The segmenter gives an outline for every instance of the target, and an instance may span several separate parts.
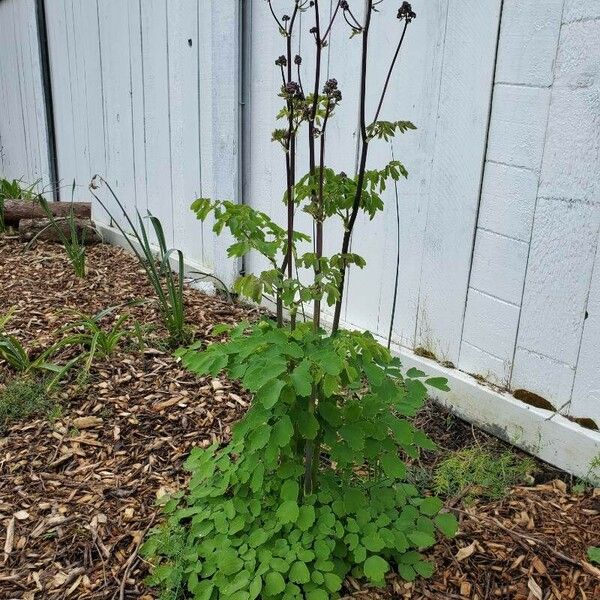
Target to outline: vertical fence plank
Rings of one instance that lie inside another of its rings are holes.
[[[168,46],[169,68],[170,120],[171,165],[173,204],[173,222],[176,245],[190,256],[198,257],[202,255],[203,240],[201,224],[194,218],[190,208],[191,201],[200,195],[199,101],[198,84],[199,69],[198,62],[198,45],[200,41],[198,33],[197,4],[196,0],[185,0],[176,2],[168,2]]]
[[[486,2],[467,0],[461,3],[450,0],[449,4],[436,132],[436,136],[424,247],[418,314],[418,344],[429,344],[437,357],[457,364],[458,359],[481,180],[492,87],[501,0]]]
[[[169,94],[168,34],[167,21],[167,0],[151,0],[141,3],[142,35],[142,54],[144,78],[145,120],[145,145],[148,210],[161,220],[168,245],[173,243],[173,216],[171,174],[171,144],[169,128],[170,109]]]

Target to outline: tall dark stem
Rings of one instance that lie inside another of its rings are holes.
[[[367,134],[367,129],[365,113],[366,93],[366,78],[368,47],[368,34],[370,25],[373,2],[370,0],[363,30],[363,43],[361,69],[360,108],[361,152],[359,163],[356,192],[351,212],[343,238],[341,251],[342,255],[347,254],[349,250],[353,230],[360,206],[363,192],[364,179],[370,139]],[[403,43],[409,20],[405,20],[402,33],[388,71],[378,104],[373,122],[377,122],[388,88],[389,84],[401,47]],[[339,328],[347,267],[342,266],[338,291],[338,299],[335,306],[334,317],[332,328],[332,333],[336,332]]]
[[[375,123],[378,119],[383,103],[392,74],[394,68],[402,45],[404,40],[405,35],[409,22],[405,21],[403,30],[392,61],[389,68],[384,85],[373,121]]]
[[[319,1],[314,0],[315,27],[313,31],[316,43],[315,70],[313,96],[313,100],[308,123],[309,165],[310,178],[313,183],[316,173],[315,124],[318,107],[321,70],[322,46],[320,26]],[[315,483],[315,474],[313,468],[316,449],[314,440],[307,440],[305,446],[304,469],[304,493],[309,496],[313,491]],[[320,245],[322,251],[322,220],[316,219],[316,253]],[[308,408],[311,413],[315,411],[318,392],[317,386],[313,386]],[[317,301],[313,317],[313,323],[316,330],[319,326],[320,310],[316,311]],[[317,190],[313,188],[311,192],[311,201],[315,206],[318,202],[317,195]]]
[[[357,181],[357,186],[350,217],[344,232],[341,252],[342,256],[348,253],[352,232],[360,206],[362,195],[369,143],[366,127],[366,83],[368,60],[368,39],[371,20],[373,1],[369,0],[365,22],[362,32],[361,77],[360,84],[360,117],[361,151]],[[347,269],[344,265],[341,269],[340,279],[338,287],[338,297],[335,307],[332,333],[337,332],[341,315],[346,273]]]

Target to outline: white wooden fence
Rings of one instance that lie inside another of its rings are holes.
[[[521,388],[540,395],[567,414],[600,420],[600,258],[596,258],[600,220],[600,61],[596,43],[600,40],[600,9],[594,0],[485,0],[414,0],[418,17],[410,28],[382,118],[412,120],[419,127],[390,144],[380,143],[370,157],[374,166],[396,157],[408,166],[409,180],[387,190],[385,213],[373,222],[359,221],[352,247],[369,261],[365,270],[351,270],[344,321],[388,337],[397,249],[396,192],[400,214],[400,271],[393,339],[404,348],[430,351],[439,361],[513,390]],[[224,241],[194,220],[187,206],[198,195],[235,199],[283,217],[283,155],[269,139],[280,103],[278,74],[273,62],[284,50],[263,0],[147,0],[45,0],[58,168],[64,200],[74,178],[82,198],[92,175],[98,172],[111,182],[129,209],[150,210],[162,219],[170,240],[192,258],[230,282],[238,266],[226,258]],[[34,0],[0,0],[0,158],[0,175],[48,182],[49,167]],[[352,173],[356,157],[357,73],[358,43],[340,27],[334,30],[326,55],[327,75],[338,79],[344,96],[331,136],[328,164]],[[373,49],[368,101],[378,97],[387,61],[400,27],[388,1],[374,20]],[[294,40],[299,52],[309,64],[311,47]],[[260,259],[251,255],[245,270],[261,269]],[[337,232],[329,230],[325,244],[332,244]],[[299,214],[299,227],[309,227]]]

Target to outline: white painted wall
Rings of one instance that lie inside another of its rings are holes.
[[[75,179],[78,198],[89,198],[88,185],[94,174],[101,174],[113,187],[130,214],[151,212],[162,220],[168,244],[174,244],[209,270],[215,270],[228,282],[234,279],[236,267],[226,256],[223,241],[217,242],[210,225],[197,222],[189,210],[190,203],[199,196],[237,198],[238,144],[238,3],[185,0],[118,1],[113,0],[51,0],[46,6],[52,81],[54,96],[58,167],[63,199],[70,199],[70,187]],[[107,218],[99,207],[94,206],[95,219],[106,222]]]
[[[32,183],[39,180],[48,181],[49,167],[43,96],[34,0],[0,0],[0,176]]]
[[[599,0],[429,0],[413,0],[418,17],[411,25],[381,118],[414,120],[418,130],[372,148],[370,165],[381,165],[393,156],[406,164],[411,177],[398,185],[401,263],[393,341],[408,351],[423,346],[440,360],[513,390],[524,389],[539,394],[571,416],[600,419],[600,254],[597,250],[600,219],[600,5]],[[129,209],[149,210],[162,218],[169,239],[195,261],[231,282],[239,266],[226,258],[226,242],[193,219],[187,205],[197,195],[237,199],[241,175],[244,202],[283,218],[283,153],[269,140],[280,104],[278,74],[273,62],[284,50],[262,0],[247,0],[247,88],[244,92],[244,174],[239,173],[239,1],[198,0],[50,0],[46,2],[59,167],[65,200],[75,178],[78,197],[87,198],[87,183],[95,172],[106,176]],[[34,180],[49,174],[33,0],[0,0],[0,175]],[[386,191],[384,214],[373,221],[359,220],[352,248],[366,257],[367,268],[350,272],[344,322],[388,337],[396,258],[395,189]],[[337,26],[326,53],[326,77],[337,77],[345,97],[330,131],[332,145],[327,162],[337,170],[353,171],[358,137],[346,127],[356,121],[359,41]],[[372,106],[385,75],[387,53],[399,32],[392,5],[382,5],[383,14],[375,16],[368,99]],[[332,242],[340,232],[331,227],[326,236],[326,251],[337,251]],[[313,49],[294,43],[309,65]],[[248,257],[247,271],[262,268],[259,258]],[[298,214],[298,228],[311,229],[307,215]],[[306,156],[300,157],[299,172],[306,172]]]
[[[461,1],[460,11],[450,0],[438,0],[426,3],[414,2],[418,17],[410,26],[380,119],[409,119],[419,128],[396,139],[393,143],[373,142],[369,166],[383,166],[393,156],[405,164],[410,174],[408,181],[399,183],[401,265],[394,339],[407,347],[426,346],[445,360],[458,360],[485,146],[500,7],[500,1]],[[244,193],[247,202],[284,220],[284,157],[280,147],[269,140],[269,133],[277,126],[275,116],[281,106],[279,73],[272,63],[285,49],[268,12],[259,2],[253,3],[248,33],[251,43],[249,105],[246,135],[248,146],[246,160],[251,170]],[[359,216],[351,249],[367,258],[365,270],[351,269],[348,279],[348,300],[342,316],[346,322],[388,336],[396,261],[395,190],[393,184],[385,193],[386,210],[373,221]],[[323,78],[336,77],[344,96],[330,138],[328,164],[349,173],[354,171],[357,152],[357,134],[347,126],[357,122],[360,38],[350,39],[343,20],[337,21],[325,61],[327,71]],[[368,112],[373,114],[400,29],[393,5],[383,5],[372,21],[372,66],[367,92]],[[306,42],[307,24],[303,22],[305,81],[309,79],[312,46]],[[333,252],[339,251],[340,231],[330,230],[325,237]],[[298,213],[298,227],[311,233],[308,216]],[[262,268],[259,257],[250,257],[249,270]],[[306,173],[307,155],[302,154],[300,174]]]
[[[489,137],[474,253],[459,364],[460,369],[517,389],[525,389],[541,395],[569,416],[593,418],[600,423],[600,314],[599,258],[597,252],[600,221],[600,53],[600,3],[593,0],[549,0],[545,2],[504,1]]]

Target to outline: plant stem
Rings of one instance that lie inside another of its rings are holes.
[[[368,38],[371,19],[373,0],[368,0],[365,22],[362,32],[361,79],[360,84],[360,113],[361,153],[357,181],[357,187],[350,217],[344,233],[341,252],[342,256],[348,253],[352,232],[360,206],[362,196],[369,142],[366,130],[366,82],[368,59]],[[341,267],[340,281],[338,287],[338,297],[335,307],[332,333],[338,332],[341,313],[341,309],[343,301],[345,278],[347,267]]]
[[[380,98],[374,118],[373,122],[377,121],[383,104],[384,98],[386,94],[390,79],[402,45],[404,40],[405,35],[408,25],[408,21],[405,21],[402,33],[393,58],[388,71],[383,89]]]

